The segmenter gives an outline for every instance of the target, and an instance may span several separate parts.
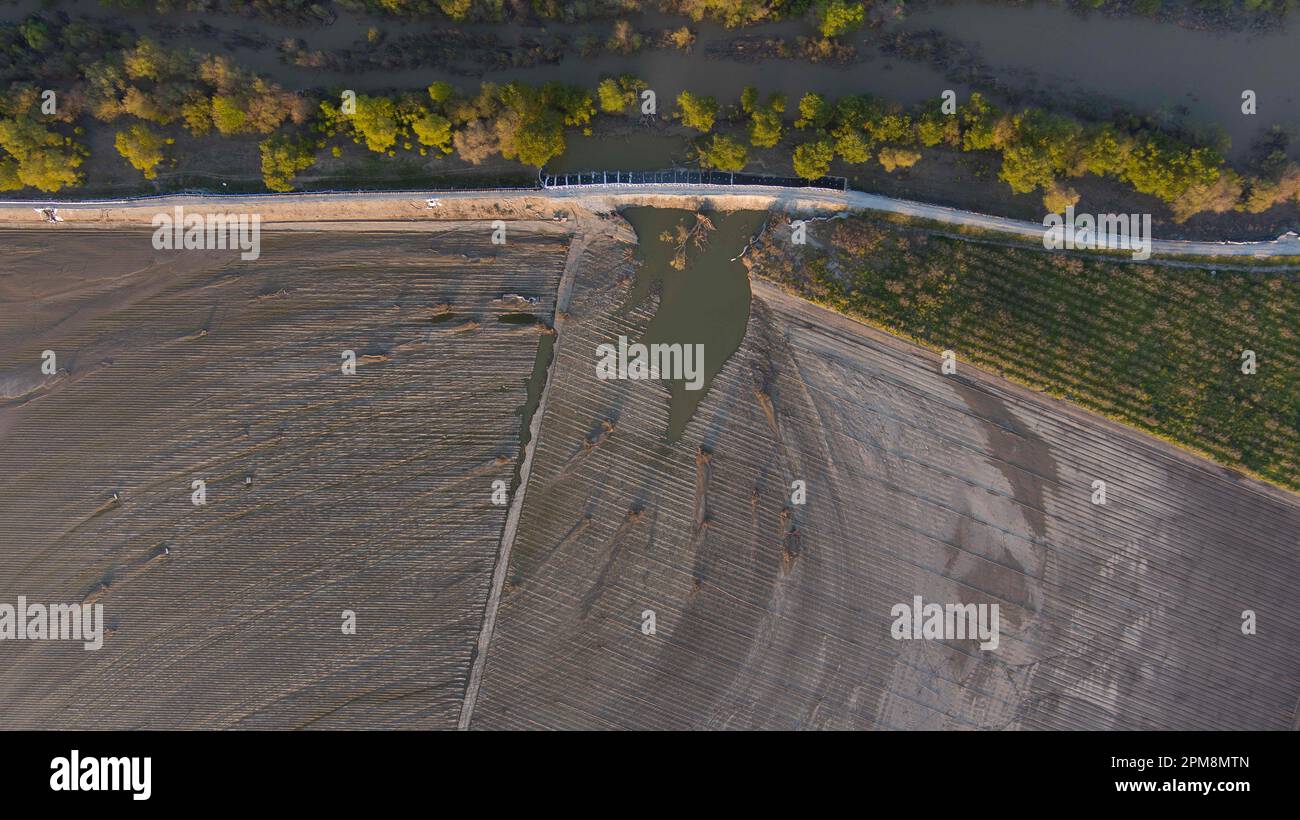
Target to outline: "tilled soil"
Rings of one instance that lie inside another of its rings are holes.
[[[9,259],[0,276],[0,500],[0,602],[102,603],[108,633],[98,652],[73,641],[0,642],[0,725],[8,728],[455,727],[507,507],[491,503],[493,481],[509,483],[519,454],[520,412],[541,333],[549,325],[569,237],[513,229],[507,246],[491,245],[487,226],[439,233],[394,232],[263,233],[261,259],[249,263],[233,253],[154,251],[147,231],[4,232]],[[60,372],[44,377],[38,367],[43,349],[55,350]],[[505,324],[498,316],[533,313],[541,324]],[[355,376],[341,373],[344,349],[358,356]],[[195,479],[206,480],[206,505],[191,503]],[[356,614],[356,634],[343,633],[345,609]],[[538,303],[499,299],[508,292],[536,298]]]
[[[450,223],[357,223],[267,231],[257,263],[226,253],[153,251],[144,229],[5,231],[0,304],[0,602],[102,603],[110,632],[97,652],[70,641],[0,641],[0,726],[7,728],[219,727],[586,728],[1293,728],[1299,681],[1300,497],[1248,479],[1141,434],[962,365],[944,376],[936,355],[792,297],[755,278],[747,332],[677,441],[668,441],[669,389],[658,382],[596,379],[597,345],[643,334],[658,308],[654,297],[630,305],[635,253],[626,225],[576,209],[570,223],[511,222],[506,246],[491,245],[484,218],[554,214],[502,201]],[[923,601],[999,605],[1000,645],[983,651],[974,639],[898,640],[891,636],[892,607]],[[559,334],[514,527],[491,497],[491,482],[513,480],[526,382],[556,306]],[[358,354],[356,376],[339,372],[343,349]],[[56,351],[58,373],[40,373],[42,351]],[[192,505],[193,480],[206,480],[207,504]],[[1255,612],[1259,634],[1242,635],[1243,610]],[[1092,504],[1093,481],[1107,482],[1107,504]],[[356,635],[341,630],[345,609],[356,613]],[[534,325],[498,319],[522,312],[540,318]],[[424,203],[399,203],[416,220]]]
[[[937,357],[756,282],[745,343],[722,370],[679,442],[666,442],[668,391],[654,382],[596,380],[594,350],[602,342],[643,332],[655,306],[621,314],[630,264],[611,250],[602,264],[580,271],[559,356],[472,728],[990,728],[1291,728],[1297,699],[1300,500],[1094,416],[966,368],[944,377]],[[917,596],[928,602],[1000,605],[1001,645],[986,652],[973,640],[895,640],[890,609]],[[1247,637],[1240,629],[1247,608],[1270,627]],[[1107,504],[1091,503],[1093,480],[1107,482]],[[806,482],[806,504],[792,504],[791,483]]]

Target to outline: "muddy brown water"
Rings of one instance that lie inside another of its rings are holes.
[[[1152,115],[1159,121],[1202,129],[1221,129],[1231,140],[1230,157],[1244,157],[1257,137],[1275,123],[1292,128],[1300,125],[1300,78],[1295,55],[1300,47],[1300,23],[1293,14],[1281,27],[1265,31],[1216,32],[1195,30],[1134,16],[1083,15],[1062,7],[1043,3],[1021,6],[970,2],[936,5],[911,15],[902,27],[917,31],[933,29],[973,47],[983,62],[1003,81],[1014,87],[1041,92],[1066,102],[1083,95],[1115,102],[1128,109]],[[1249,116],[1241,111],[1243,91],[1252,90],[1257,96],[1257,113]]]
[[[674,244],[661,240],[661,234],[679,224],[692,225],[695,215],[690,210],[637,207],[622,211],[637,233],[641,263],[627,306],[633,305],[657,292],[661,302],[643,337],[629,342],[704,345],[704,384],[700,390],[686,390],[685,380],[666,380],[670,391],[670,416],[666,436],[671,442],[678,439],[718,372],[743,341],[749,317],[750,292],[746,269],[738,256],[765,220],[765,211],[712,212],[707,215],[714,227],[703,247],[688,246],[685,268],[679,271],[670,264],[675,254]]]
[[[540,334],[537,351],[532,371],[525,383],[526,395],[525,402],[519,408],[518,413],[520,417],[519,440],[519,453],[524,453],[532,438],[531,425],[533,417],[540,405],[542,395],[546,382],[548,369],[553,357],[555,338],[553,334]],[[521,457],[516,463],[509,492],[513,495],[521,482],[523,460]]]
[[[1084,15],[1048,3],[1020,6],[961,1],[911,11],[905,19],[887,23],[883,32],[935,30],[965,45],[1009,88],[1071,103],[1083,96],[1108,101],[1164,121],[1200,129],[1220,129],[1232,140],[1231,156],[1241,157],[1258,135],[1272,125],[1300,126],[1300,74],[1294,70],[1300,27],[1295,19],[1263,33],[1198,31],[1131,16]],[[460,65],[341,72],[283,64],[276,45],[286,38],[300,38],[309,50],[367,50],[367,31],[373,27],[392,43],[404,35],[436,35],[443,23],[368,17],[342,12],[331,25],[284,24],[232,15],[174,13],[163,16],[110,9],[85,1],[60,5],[62,12],[125,23],[170,45],[212,50],[220,39],[236,44],[225,50],[241,64],[293,87],[310,88],[342,83],[361,91],[422,87],[439,78],[467,87],[478,81],[561,81],[591,86],[602,75],[630,72],[646,80],[657,93],[660,114],[667,115],[677,94],[687,89],[733,102],[746,84],[796,98],[809,90],[831,95],[868,92],[911,105],[953,87],[963,98],[972,88],[948,80],[937,66],[884,55],[867,29],[844,38],[856,46],[860,61],[850,67],[796,60],[740,61],[715,54],[735,37],[797,37],[814,33],[807,19],[732,30],[708,23],[690,24],[698,39],[691,52],[648,48],[631,55],[602,54],[586,58],[575,52],[555,63],[482,72],[480,66]],[[604,144],[574,139],[584,145],[560,170],[663,165],[681,146],[655,147],[651,158],[637,140]],[[506,47],[523,38],[607,36],[612,21],[578,24],[464,26],[471,33],[495,35]],[[630,18],[636,27],[649,31],[682,25],[686,19],[645,14]],[[40,8],[36,0],[0,7],[0,22],[18,21]],[[1241,113],[1241,93],[1249,88],[1258,96],[1258,115]],[[219,36],[169,32],[170,26],[210,25]]]
[[[649,131],[618,136],[575,136],[568,139],[566,151],[547,165],[547,173],[575,173],[596,170],[647,171],[690,165],[690,140],[680,136],[667,136],[657,132]]]

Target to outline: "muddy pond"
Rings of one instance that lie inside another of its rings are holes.
[[[671,442],[679,438],[700,402],[707,394],[713,378],[742,343],[749,317],[750,291],[746,268],[738,257],[753,235],[761,229],[767,213],[759,211],[710,212],[705,215],[713,229],[704,231],[701,242],[686,242],[683,266],[673,266],[679,250],[674,235],[679,226],[689,229],[697,222],[695,211],[639,207],[623,210],[622,215],[631,223],[638,237],[641,264],[625,309],[657,293],[660,304],[643,337],[630,342],[704,345],[704,388],[690,391],[683,379],[665,380],[670,390],[670,414],[666,436]]]

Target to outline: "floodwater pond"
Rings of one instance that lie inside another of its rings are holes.
[[[538,347],[530,377],[525,381],[526,395],[525,402],[517,410],[520,420],[520,427],[518,436],[519,448],[519,457],[516,461],[509,492],[512,497],[521,482],[523,462],[527,448],[532,439],[531,427],[533,418],[540,406],[541,399],[548,375],[548,370],[552,361],[555,342],[555,335],[547,333],[539,334]]]
[[[300,41],[307,51],[387,56],[400,49],[401,37],[439,39],[448,29],[445,21],[371,16],[338,9],[331,24],[305,25],[237,15],[179,12],[166,15],[104,7],[90,0],[75,0],[62,8],[93,20],[128,25],[169,45],[226,53],[240,65],[294,88],[321,88],[342,84],[362,92],[422,88],[439,78],[469,89],[480,81],[568,82],[592,87],[600,76],[632,72],[656,91],[661,118],[670,113],[676,95],[686,89],[732,103],[747,84],[796,99],[809,90],[833,96],[869,92],[910,106],[952,87],[963,100],[974,88],[948,78],[937,64],[889,55],[881,45],[898,33],[935,31],[959,43],[965,52],[987,67],[1010,92],[1064,104],[1089,99],[1203,131],[1217,131],[1231,138],[1231,155],[1240,158],[1270,125],[1300,126],[1300,77],[1294,56],[1300,47],[1300,17],[1291,14],[1282,24],[1259,31],[1204,31],[1130,15],[1085,14],[1052,2],[1013,4],[961,0],[923,4],[877,29],[863,28],[842,38],[856,49],[857,61],[847,65],[795,59],[741,58],[733,47],[736,38],[796,38],[814,33],[809,18],[729,30],[712,23],[690,23],[698,38],[690,51],[649,47],[631,54],[602,53],[583,57],[575,45],[583,37],[607,37],[612,22],[459,25],[454,30],[495,40],[497,50],[515,48],[536,38],[569,38],[570,51],[552,62],[505,68],[475,64],[412,65],[399,60],[390,66],[306,67],[286,62],[277,45],[287,39]],[[556,170],[643,169],[673,163],[684,146],[634,137],[624,140],[572,139],[582,150],[572,149]],[[43,8],[43,0],[18,0],[0,8],[0,22],[16,22]],[[688,20],[653,13],[628,18],[645,31],[680,26]],[[1258,97],[1258,115],[1242,114],[1242,94],[1249,89]],[[371,32],[382,39],[375,45],[367,40]]]
[[[1229,155],[1237,159],[1249,153],[1252,143],[1274,123],[1292,129],[1300,124],[1300,63],[1300,17],[1292,13],[1281,25],[1260,31],[1204,31],[1135,16],[1082,13],[1052,3],[996,4],[963,1],[931,5],[910,15],[900,28],[913,31],[935,30],[967,45],[1007,86],[1065,103],[1087,97],[1149,115],[1166,124],[1219,132],[1231,139]],[[1253,91],[1257,99],[1257,115],[1242,113],[1243,92]],[[1300,145],[1292,145],[1291,155],[1297,156]]]
[[[547,173],[574,173],[598,170],[640,171],[656,170],[690,165],[690,141],[685,137],[667,136],[653,131],[616,136],[569,136],[565,152],[547,164]]]
[[[628,340],[645,344],[702,344],[704,353],[704,379],[702,389],[688,391],[685,379],[664,379],[670,390],[669,420],[666,438],[676,442],[709,389],[714,377],[742,343],[748,322],[751,296],[746,268],[738,257],[752,236],[761,229],[767,213],[759,211],[706,212],[706,216],[713,227],[700,244],[688,242],[685,249],[685,265],[679,269],[672,264],[677,254],[676,240],[663,240],[664,232],[673,233],[680,226],[689,229],[696,224],[696,212],[690,210],[637,207],[621,211],[637,233],[641,263],[626,308],[636,305],[657,291],[660,303],[642,338]]]

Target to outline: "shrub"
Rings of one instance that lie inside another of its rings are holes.
[[[886,171],[891,173],[895,170],[900,168],[904,169],[912,167],[921,157],[921,152],[905,148],[886,146],[881,149],[878,155],[878,159]]]

